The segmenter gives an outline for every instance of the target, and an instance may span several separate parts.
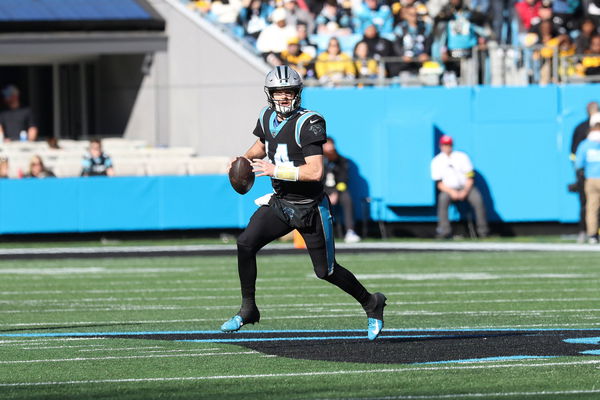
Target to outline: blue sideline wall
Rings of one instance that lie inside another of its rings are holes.
[[[429,175],[429,162],[437,151],[436,140],[442,133],[455,137],[455,148],[469,153],[478,172],[478,183],[483,189],[492,219],[507,222],[535,222],[542,221],[577,222],[578,204],[576,196],[567,192],[566,186],[575,179],[569,156],[571,136],[575,126],[586,118],[585,107],[590,100],[600,100],[600,85],[583,85],[562,87],[493,88],[489,87],[463,88],[382,88],[344,89],[306,88],[303,101],[306,107],[320,111],[326,117],[329,134],[335,138],[341,153],[353,161],[352,193],[357,200],[367,197],[374,199],[370,211],[371,217],[391,222],[435,220],[435,190]],[[35,180],[0,180],[0,233],[85,232],[93,231],[243,228],[256,208],[252,200],[270,190],[268,180],[260,177],[249,195],[240,196],[231,189],[226,175],[206,176],[107,178],[78,178]],[[356,201],[356,214],[360,217],[360,201]]]
[[[566,186],[576,178],[569,158],[572,133],[577,124],[587,118],[585,107],[590,100],[600,101],[600,85],[568,86],[435,88],[388,88],[340,89],[312,88],[306,91],[304,98],[307,107],[322,111],[328,123],[328,133],[335,138],[341,152],[354,161],[360,187],[352,187],[359,198],[367,195],[382,202],[382,219],[389,221],[422,221],[435,220],[435,189],[429,174],[429,161],[438,152],[437,139],[442,134],[449,134],[455,138],[455,149],[469,153],[478,174],[477,184],[484,190],[491,219],[509,222],[549,221],[576,222],[578,218],[578,201],[575,195],[567,192]],[[370,213],[379,213],[374,203]]]

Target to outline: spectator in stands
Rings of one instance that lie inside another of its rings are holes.
[[[369,52],[368,56],[377,60],[381,63],[384,62],[387,76],[397,76],[399,71],[399,63],[386,61],[385,58],[395,57],[394,47],[391,41],[381,36],[378,31],[376,25],[372,24],[365,29],[363,37],[361,40],[367,44]]]
[[[0,156],[0,179],[4,179],[9,178],[9,162],[8,157],[4,156]]]
[[[34,155],[30,160],[30,169],[28,173],[23,177],[28,178],[44,178],[55,177],[55,174],[50,170],[46,168],[41,157],[38,155]]]
[[[279,56],[282,51],[286,50],[288,42],[291,38],[296,37],[296,28],[286,24],[286,11],[282,8],[276,8],[271,15],[271,19],[273,23],[264,28],[258,37],[256,45],[257,49],[262,53],[267,61],[271,55]]]
[[[474,185],[474,179],[475,173],[470,159],[467,154],[459,151],[453,151],[453,139],[445,134],[439,141],[441,152],[431,161],[431,176],[439,192],[438,197],[438,225],[436,231],[436,238],[450,238],[452,233],[448,213],[449,205],[454,202],[468,201],[474,209],[478,235],[485,238],[489,234],[485,209],[482,197],[479,191]]]
[[[211,4],[211,12],[213,19],[231,29],[234,29],[236,25],[237,19],[239,13],[242,8],[242,4],[240,0],[213,0]]]
[[[506,43],[510,44],[512,39],[512,24],[516,0],[492,0],[490,9],[493,37],[498,43]],[[484,15],[487,14],[486,10],[474,8],[472,3],[471,9]],[[503,36],[503,32],[506,32],[506,36]]]
[[[441,59],[445,64],[447,70],[452,71],[456,76],[460,75],[460,60],[472,57],[472,48],[485,42],[486,33],[483,27],[486,19],[484,15],[470,10],[463,2],[463,0],[450,0],[449,4],[442,8],[435,21],[436,25],[440,25],[444,26],[445,37],[442,43]],[[439,28],[435,29],[439,32]]]
[[[307,27],[309,32],[315,32],[315,21],[312,15],[308,11],[303,9],[298,6],[297,0],[283,0],[284,8],[287,11],[286,20],[287,25],[291,26],[295,26],[299,23],[304,23]]]
[[[577,30],[580,26],[580,22],[577,15],[581,5],[581,0],[552,0],[553,20],[557,25],[564,28],[568,32]]]
[[[593,35],[599,33],[599,32],[593,20],[589,18],[585,18],[581,24],[581,29],[580,33],[575,42],[576,46],[576,54],[583,54],[589,47]]]
[[[586,212],[586,223],[588,239],[589,243],[593,244],[598,243],[598,222],[600,206],[600,159],[597,154],[600,154],[600,113],[595,113],[590,118],[592,125],[589,133],[587,137],[580,145],[577,150],[576,156],[575,167],[578,170],[583,170],[583,174],[585,178]]]
[[[114,176],[115,174],[111,158],[103,152],[101,142],[98,138],[90,141],[88,153],[85,155],[82,161],[82,169],[81,176]]]
[[[592,123],[591,116],[599,112],[600,108],[598,102],[588,102],[586,109],[588,118],[577,125],[572,135],[570,159],[575,163],[577,150],[579,146],[587,137]],[[576,170],[576,183],[569,185],[569,191],[578,193],[580,205],[579,233],[578,242],[582,242],[585,240],[586,232],[586,222],[585,218],[586,208],[585,183],[585,177],[582,170]]]
[[[315,20],[317,33],[323,35],[341,36],[351,34],[352,32],[352,17],[349,10],[339,7],[336,0],[326,0],[323,5],[323,7]]]
[[[283,64],[289,65],[303,77],[314,77],[314,67],[313,58],[309,55],[301,50],[298,38],[293,38],[288,41],[288,48],[281,53],[281,60]]]
[[[552,4],[545,0],[543,0],[540,8],[538,11],[538,17],[534,18],[530,27],[529,32],[536,34],[540,37],[541,33],[542,22],[547,21],[551,23],[552,29],[552,35],[555,36],[563,35],[568,33],[567,30],[556,21],[553,13]]]
[[[36,141],[38,134],[38,129],[32,112],[29,107],[22,107],[20,99],[20,91],[15,85],[8,85],[2,91],[2,96],[7,109],[0,113],[0,136],[5,141]]]
[[[244,38],[254,45],[260,33],[268,24],[268,18],[273,9],[268,3],[261,0],[251,0],[248,6],[241,9],[238,18],[238,24],[242,27]]]
[[[400,71],[408,71],[412,73],[417,73],[423,63],[430,59],[432,35],[432,27],[430,23],[419,18],[415,7],[410,6],[403,8],[402,13],[403,17],[400,23],[396,26],[395,31],[396,39],[394,43],[395,54],[403,59],[403,63],[400,66]]]
[[[520,0],[515,6],[515,12],[517,16],[520,26],[524,32],[529,32],[534,21],[534,20],[539,18],[539,11],[542,5],[541,0]]]
[[[558,55],[559,49],[564,41],[567,40],[567,35],[556,35],[556,31],[551,20],[545,19],[539,25],[539,34],[532,33],[527,39],[525,43],[528,46],[537,47],[541,46],[540,50],[536,50],[533,54],[534,59],[540,61],[540,73],[539,84],[547,84],[551,82],[553,74],[553,56]],[[574,53],[574,47],[572,52]]]
[[[377,78],[379,73],[379,65],[377,61],[369,56],[368,51],[368,46],[366,42],[361,41],[356,44],[354,51],[354,61],[357,78],[360,79],[372,80]],[[364,83],[361,83],[361,86],[364,86]]]
[[[584,75],[588,77],[593,77],[589,81],[596,82],[600,82],[600,34],[596,34],[591,38],[589,48],[585,51],[585,55],[581,62],[581,71]]]
[[[318,46],[310,40],[306,24],[300,23],[296,26],[297,32],[297,36],[302,52],[303,52],[309,55],[314,59],[317,55],[317,50]]]
[[[362,239],[355,233],[354,228],[353,203],[348,189],[349,175],[349,171],[348,160],[339,154],[336,148],[333,138],[328,137],[326,142],[323,146],[324,164],[324,180],[325,192],[328,196],[333,208],[333,212],[338,212],[340,207],[343,214],[343,221],[346,232],[344,238],[345,243],[354,243],[358,242]]]
[[[393,31],[393,16],[390,7],[381,1],[379,0],[363,0],[363,3],[359,6],[354,15],[353,23],[354,27],[354,32],[360,34],[364,34],[365,30],[371,25],[375,25],[381,34],[391,34]]]
[[[354,79],[356,74],[351,57],[347,54],[342,52],[340,46],[339,41],[336,37],[332,37],[328,42],[328,46],[326,51],[320,54],[317,58],[315,67],[316,75],[320,82],[327,85],[334,85],[342,83],[345,81]]]

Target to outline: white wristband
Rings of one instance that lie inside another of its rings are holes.
[[[298,181],[299,177],[299,167],[283,166],[275,166],[274,174],[274,178],[281,180],[292,181]]]

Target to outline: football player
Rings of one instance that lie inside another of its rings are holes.
[[[316,276],[335,285],[356,299],[362,306],[368,316],[368,339],[375,340],[380,333],[384,323],[383,316],[386,298],[382,293],[369,293],[351,272],[336,262],[334,251],[334,240],[329,198],[324,194],[323,173],[323,145],[327,140],[325,119],[319,114],[301,107],[302,80],[299,74],[288,66],[278,66],[266,75],[264,90],[267,96],[268,106],[262,109],[253,133],[258,138],[244,155],[252,164],[256,176],[270,176],[274,192],[257,200],[258,209],[251,218],[247,227],[238,239],[238,270],[241,284],[242,304],[238,313],[222,325],[221,330],[225,332],[235,332],[244,325],[259,322],[260,313],[255,301],[255,290],[257,273],[256,254],[263,246],[295,229],[299,231],[305,241]]]

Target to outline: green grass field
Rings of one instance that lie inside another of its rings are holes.
[[[55,337],[47,334],[80,332],[150,332],[215,330],[238,310],[240,300],[235,257],[168,257],[160,258],[133,258],[0,261],[0,399],[333,399],[346,398],[425,399],[600,399],[600,355],[574,356],[541,359],[425,364],[388,364],[315,361],[272,356],[234,344],[185,342],[97,337]],[[536,252],[475,253],[443,252],[425,253],[339,254],[338,261],[356,274],[370,290],[384,292],[388,298],[386,329],[449,329],[600,328],[600,264],[596,253],[551,253]],[[366,318],[360,306],[344,292],[314,277],[308,256],[259,256],[258,304],[262,315],[260,324],[242,328],[246,331],[269,330],[366,329]],[[40,336],[13,336],[26,333]]]

